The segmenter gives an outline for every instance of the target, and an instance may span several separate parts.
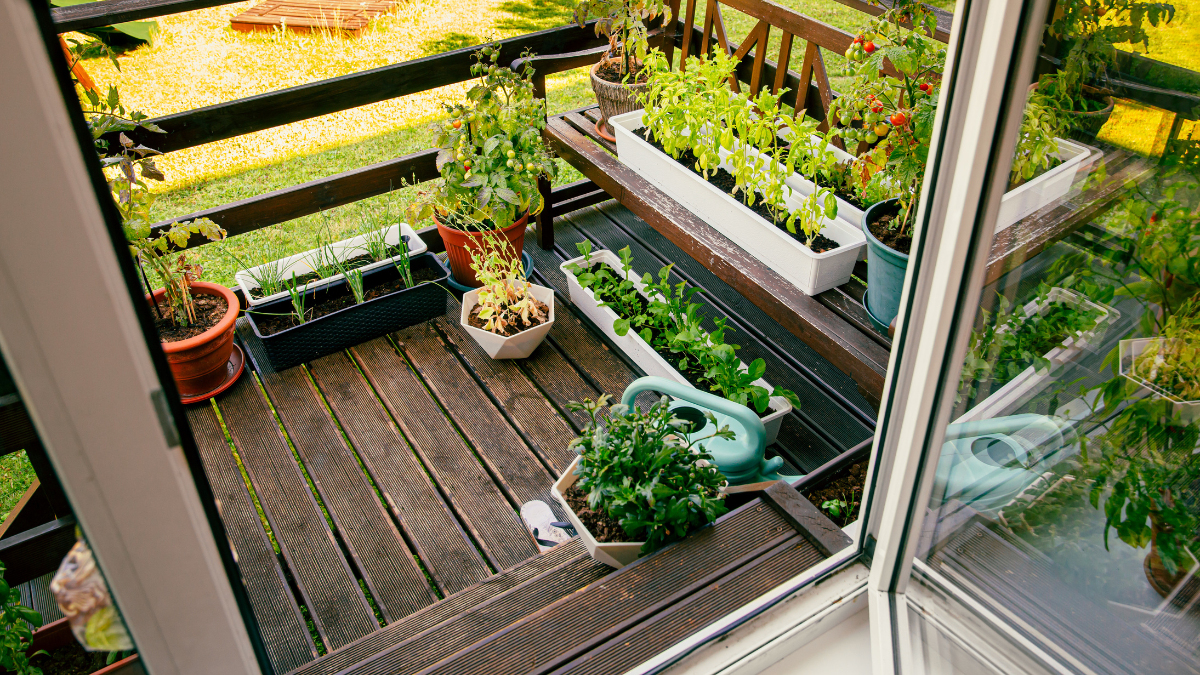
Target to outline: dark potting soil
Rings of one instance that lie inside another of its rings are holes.
[[[179,326],[165,316],[160,317],[155,311],[155,326],[162,342],[166,343],[177,342],[200,335],[218,324],[228,310],[228,305],[224,298],[207,294],[193,296],[196,320],[192,325],[184,327]],[[164,313],[167,307],[166,301],[159,299],[159,307]]]
[[[865,484],[868,461],[863,460],[850,466],[846,472],[817,489],[811,491],[806,494],[807,498],[819,509],[828,516],[840,527],[844,527],[857,519]],[[837,516],[832,515],[827,509],[821,509],[821,505],[827,501],[846,501],[848,506]]]
[[[587,494],[573,484],[564,494],[565,499],[582,524],[598,542],[625,542],[629,539],[620,523],[602,511],[592,511],[588,504]]]
[[[807,246],[805,235],[788,231],[784,219],[779,219],[767,207],[760,193],[753,206],[748,206],[753,212],[803,245]],[[722,167],[705,180],[744,205],[740,195],[735,195],[733,191],[736,186],[736,179]],[[819,233],[810,248],[815,253],[821,253],[839,248],[839,243]],[[696,168],[697,158],[689,148],[676,161],[698,176],[704,177]],[[662,144],[653,139],[648,128],[642,130],[645,140],[669,157]]]
[[[107,663],[108,652],[86,652],[73,638],[68,645],[51,650],[46,654],[33,657],[30,661],[31,665],[40,668],[47,675],[89,675],[105,667]]]
[[[902,228],[892,229],[891,224],[898,218],[898,214],[885,214],[869,224],[870,231],[881,243],[900,253],[909,254],[912,243],[912,237]]]
[[[522,327],[518,330],[513,330],[507,329],[498,334],[504,337],[511,337],[545,323],[545,320],[531,316],[531,322],[529,326]],[[478,303],[470,312],[468,316],[468,325],[484,331],[485,321],[478,318],[479,306]],[[548,318],[549,314],[549,309],[545,304],[535,300],[537,306]],[[512,322],[510,322],[510,327],[514,325],[524,325],[519,316]]]
[[[688,382],[698,389],[715,393],[720,396],[719,389],[711,379],[705,376],[705,369],[698,364],[695,359],[673,352],[668,349],[661,349],[655,345],[660,336],[660,332],[650,327],[651,339],[647,342],[655,352],[681,373]],[[647,313],[648,303],[639,294],[635,300],[638,314],[643,315]],[[634,318],[623,313],[614,306],[610,306],[621,318],[630,319]],[[588,271],[594,273],[603,265],[597,262]],[[597,295],[597,301],[606,301],[605,297]],[[760,414],[760,418],[773,413],[768,409],[767,413]],[[682,364],[686,357],[686,365]],[[746,407],[753,409],[748,404]]]
[[[342,262],[347,270],[352,270],[361,268],[371,264],[377,262],[374,257],[368,254],[364,254]],[[314,272],[296,276],[294,280],[295,287],[299,287],[314,281],[325,278]],[[255,287],[250,290],[250,295],[257,300],[265,295],[260,288]],[[389,258],[399,255],[401,251],[398,246],[389,246],[387,253]],[[293,282],[293,278],[288,278],[286,282]]]
[[[279,316],[268,316],[256,313],[255,320],[262,335],[266,337],[299,325],[294,314]],[[352,293],[320,303],[311,307],[305,307],[308,322],[356,304]],[[396,279],[364,290],[364,302],[406,289],[407,286],[402,279]],[[424,267],[412,271],[414,286],[439,278],[434,269]]]
[[[622,60],[612,60],[614,61],[602,62],[596,73],[599,78],[607,82],[619,84],[623,83]],[[637,62],[632,62],[630,68],[633,74],[628,83],[629,84],[641,84],[648,81],[648,73],[642,72],[642,64]]]

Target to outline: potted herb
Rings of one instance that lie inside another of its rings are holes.
[[[558,171],[540,135],[546,123],[545,101],[535,97],[532,79],[534,68],[528,62],[520,73],[499,64],[500,48],[485,47],[475,54],[471,72],[480,78],[467,93],[467,103],[444,106],[450,119],[433,125],[439,150],[436,163],[442,178],[432,196],[416,204],[410,212],[412,223],[433,216],[445,245],[455,281],[473,287],[480,285],[471,268],[471,250],[477,250],[485,233],[496,230],[509,240],[512,255],[520,259],[529,215],[537,214],[546,206],[537,186],[539,178],[553,179]]]
[[[582,0],[573,11],[576,21],[581,27],[591,17],[598,17],[595,27],[596,35],[604,34],[609,40],[609,48],[599,61],[590,70],[590,80],[600,108],[601,116],[595,126],[597,133],[611,142],[616,140],[607,128],[608,119],[639,108],[638,97],[646,88],[647,78],[641,67],[648,50],[647,29],[646,22],[663,14],[668,6],[665,0]]]
[[[287,297],[248,308],[246,317],[274,369],[282,370],[445,314],[448,294],[441,284],[450,274],[434,254],[425,253],[411,258],[406,255],[397,255],[389,265],[366,271],[340,266],[336,268],[342,277],[339,281],[306,290],[296,279],[287,280]]]
[[[549,288],[532,284],[525,280],[521,259],[512,257],[507,240],[494,234],[490,234],[482,240],[480,250],[472,252],[472,267],[482,286],[463,295],[460,322],[468,334],[494,359],[519,359],[528,357],[541,343],[554,324],[554,291]]]
[[[570,444],[579,454],[551,489],[564,506],[570,520],[594,559],[618,569],[712,522],[727,511],[720,489],[726,481],[703,448],[703,442],[715,437],[733,439],[727,426],[704,438],[688,440],[683,433],[691,424],[673,415],[665,396],[644,413],[638,408],[619,404],[608,406],[608,395],[602,395],[597,401],[571,402],[569,408],[585,413],[589,421],[581,436]],[[717,424],[714,415],[707,414],[710,423]]]
[[[173,224],[167,229],[154,234],[151,212],[153,198],[145,181],[166,179],[153,162],[158,151],[133,142],[124,133],[138,128],[161,133],[142,113],[125,110],[115,88],[111,87],[103,99],[94,90],[86,90],[85,116],[111,192],[122,218],[124,231],[131,252],[142,271],[147,290],[152,289],[144,269],[149,268],[162,287],[146,296],[155,309],[156,325],[178,389],[185,403],[202,400],[232,383],[240,375],[241,367],[234,354],[233,329],[240,306],[232,290],[219,285],[197,281],[203,269],[188,261],[187,254],[176,252],[196,234],[214,241],[224,237],[225,231],[208,219]],[[118,132],[118,145],[111,147],[103,135]]]
[[[1121,340],[1119,344],[1120,374],[1145,391],[1169,403],[1172,415],[1182,424],[1190,424],[1200,420],[1200,304],[1193,301],[1185,304],[1181,310],[1168,318],[1161,335],[1157,337]]]
[[[633,272],[628,246],[618,255],[606,250],[593,252],[589,241],[577,243],[581,256],[563,263],[560,268],[566,276],[571,300],[606,336],[647,374],[662,377],[712,392],[754,410],[764,423],[767,445],[775,442],[784,417],[800,403],[794,392],[769,385],[763,378],[767,366],[761,358],[747,365],[736,356],[737,347],[724,341],[724,318],[716,320],[717,329],[711,332],[705,330],[700,306],[690,300],[698,289],[669,283],[670,266],[662,268],[656,281],[648,273],[640,277]]]
[[[784,113],[779,102],[783,92],[773,94],[764,89],[754,98],[732,91],[727,84],[736,62],[721,51],[689,59],[686,71],[672,71],[661,52],[655,50],[647,57],[647,70],[652,73],[644,99],[647,108],[615,117],[612,122],[616,134],[619,159],[713,227],[808,294],[815,294],[849,281],[864,239],[857,227],[837,220],[839,202],[830,190],[815,196],[796,193],[787,183],[804,153],[790,149],[784,138],[809,139],[817,121]]]

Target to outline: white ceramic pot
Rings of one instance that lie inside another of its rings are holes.
[[[640,550],[644,542],[598,542],[583,525],[564,497],[564,493],[576,482],[577,476],[573,473],[581,460],[577,456],[552,487],[552,494],[563,506],[571,523],[590,554],[595,560],[618,569],[634,562],[641,557]]]
[[[839,248],[817,254],[785,232],[768,222],[738,200],[703,179],[645,141],[637,131],[642,128],[642,110],[614,117],[609,121],[616,135],[619,160],[684,206],[712,227],[763,262],[806,294],[813,295],[848,282],[866,239],[858,225],[827,219],[823,235],[839,243]],[[789,210],[798,209],[800,194],[786,197]]]
[[[1092,302],[1074,291],[1053,286],[1046,301],[1040,304],[1031,301],[1024,307],[1025,315],[1044,314],[1050,310],[1053,304],[1072,303],[1102,312],[1092,328],[1078,336],[1068,338],[1044,356],[1054,368],[1072,361],[1094,342],[1098,342],[1105,330],[1119,319],[1120,313],[1112,307]],[[1048,370],[1037,370],[1031,365],[957,419],[955,423],[984,420],[1009,415],[1032,396],[1049,386],[1054,381]],[[1007,325],[996,330],[1006,330]]]
[[[1137,339],[1120,340],[1118,348],[1119,364],[1119,371],[1121,375],[1139,385],[1144,393],[1159,398],[1164,398],[1172,402],[1173,412],[1178,415],[1183,423],[1188,424],[1200,420],[1200,400],[1186,401],[1154,384],[1137,371],[1136,365],[1136,359],[1150,344],[1164,341],[1164,338],[1139,338]]]
[[[1068,140],[1056,138],[1059,150],[1055,155],[1062,163],[1007,192],[1003,196],[994,232],[998,233],[1024,218],[1066,195],[1070,190],[1076,175],[1091,153],[1086,147]]]
[[[659,376],[692,386],[687,379],[663,358],[633,330],[623,336],[616,335],[612,325],[619,317],[610,307],[600,307],[591,289],[584,289],[578,283],[575,276],[568,268],[583,263],[583,256],[564,262],[560,266],[567,279],[571,301],[623,352],[628,356],[648,375]],[[767,446],[776,441],[783,419],[792,409],[790,402],[782,397],[770,397],[767,415],[760,417],[765,427]],[[613,270],[618,276],[622,275],[620,258],[613,252],[599,249],[591,254],[591,261],[604,264]],[[628,275],[641,295],[649,300],[639,275],[632,270]],[[774,388],[760,378],[754,383],[770,391]],[[741,370],[749,370],[743,362]]]
[[[478,303],[479,288],[463,294],[460,322],[466,331],[485,351],[492,359],[520,359],[528,357],[541,343],[549,332],[554,322],[554,291],[549,288],[531,284],[529,288],[533,296],[549,308],[548,321],[508,337],[503,336],[468,325],[468,316]]]
[[[313,249],[267,264],[236,272],[235,279],[250,306],[256,306],[289,296],[286,291],[256,298],[251,291],[258,290],[258,284],[253,280],[257,273],[269,265],[279,265],[281,278],[285,280],[291,279],[293,274],[300,277],[313,272],[315,267],[312,261],[319,260],[322,253],[319,249]],[[401,236],[408,237],[409,254],[410,259],[427,251],[427,245],[408,224],[403,223],[386,228],[385,241],[392,246],[399,244]],[[339,261],[344,261],[367,253],[366,235],[359,235],[352,238],[334,243],[330,247]],[[333,283],[343,278],[341,273],[321,279],[312,281],[297,289],[301,292]],[[390,264],[401,256],[395,256],[386,260],[374,262],[359,269],[364,272]]]

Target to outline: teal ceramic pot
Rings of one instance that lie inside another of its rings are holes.
[[[870,231],[869,224],[882,216],[897,211],[899,203],[898,199],[889,199],[872,205],[864,212],[860,225],[866,237],[868,250],[868,262],[866,302],[866,308],[875,327],[886,335],[891,322],[898,312],[909,256],[899,252],[883,244]]]

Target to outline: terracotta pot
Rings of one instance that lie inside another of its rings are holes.
[[[228,371],[226,365],[232,352],[235,321],[239,311],[239,303],[233,291],[220,285],[206,282],[194,282],[191,287],[193,295],[210,295],[224,298],[229,307],[218,324],[200,335],[177,342],[163,342],[162,347],[166,355],[180,394],[184,398],[189,398],[210,392],[221,384],[227,377]],[[155,298],[161,302],[165,289],[157,289],[154,293]]]
[[[601,114],[601,118],[597,125],[597,131],[610,141],[616,141],[608,127],[607,120],[612,117],[643,108],[641,104],[636,97],[644,91],[648,83],[635,84],[613,83],[599,77],[596,73],[603,62],[597,62],[591,69],[590,73],[591,83],[597,98]]]
[[[67,646],[76,640],[67,619],[63,618],[45,625],[35,632],[27,653],[31,654],[42,650],[49,651]],[[144,675],[145,671],[137,654],[128,657],[96,671],[93,675]]]
[[[480,232],[468,232],[447,227],[435,216],[434,220],[437,225],[439,233],[446,247],[447,254],[454,280],[463,285],[474,288],[481,285],[471,267],[471,252],[480,250],[482,241],[486,233]],[[528,221],[528,212],[511,225],[498,231],[510,242],[513,259],[519,259],[523,251],[524,236]]]

